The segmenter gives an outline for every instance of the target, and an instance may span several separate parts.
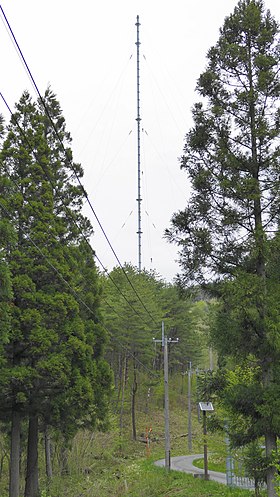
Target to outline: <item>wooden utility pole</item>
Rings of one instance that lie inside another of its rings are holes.
[[[152,339],[156,342],[161,342],[163,348],[164,356],[164,404],[165,408],[164,413],[165,411],[165,468],[170,471],[170,463],[171,459],[170,452],[170,441],[169,418],[169,400],[168,377],[168,343],[178,343],[178,339],[171,340],[173,339],[165,337],[164,322],[162,322],[162,339],[160,340]]]

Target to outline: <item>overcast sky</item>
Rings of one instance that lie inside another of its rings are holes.
[[[140,79],[141,127],[142,241],[142,266],[156,271],[169,282],[179,271],[177,248],[169,245],[163,238],[163,232],[169,225],[172,214],[186,205],[189,193],[186,174],[180,170],[178,158],[182,153],[185,134],[191,126],[191,108],[198,97],[195,93],[196,80],[205,67],[207,50],[217,41],[224,18],[232,12],[237,2],[233,0],[170,1],[160,0],[81,0],[77,2],[73,0],[2,0],[1,4],[41,93],[50,85],[60,102],[73,142],[74,161],[81,163],[85,173],[83,182],[96,213],[121,262],[128,262],[138,266],[137,209],[137,171],[136,28],[136,17],[140,18]],[[0,23],[1,91],[12,109],[26,88],[36,98],[35,92],[10,38],[4,22]],[[96,230],[91,244],[105,267],[111,270],[117,263],[93,215],[85,206],[85,211]],[[264,4],[280,22],[280,0],[267,0]],[[0,101],[0,112],[8,119],[8,114]]]

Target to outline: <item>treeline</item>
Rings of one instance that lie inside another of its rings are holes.
[[[1,332],[0,355],[0,418],[3,435],[10,440],[9,458],[9,497],[19,497],[24,479],[24,497],[39,497],[39,463],[42,439],[45,446],[45,471],[48,480],[53,474],[51,436],[59,440],[61,473],[67,472],[67,448],[78,429],[107,429],[110,411],[118,416],[120,433],[123,425],[125,397],[131,399],[131,428],[133,439],[137,436],[137,405],[139,391],[142,399],[153,395],[154,388],[162,379],[162,346],[153,344],[153,337],[161,338],[161,324],[164,319],[167,333],[180,340],[178,347],[170,349],[170,370],[184,374],[191,360],[194,367],[209,368],[207,337],[210,302],[197,298],[194,302],[175,286],[165,282],[153,272],[139,271],[129,264],[105,274],[100,274],[95,265],[94,252],[89,242],[93,232],[90,221],[83,214],[82,209],[85,199],[85,193],[82,183],[83,171],[81,165],[73,162],[70,137],[58,100],[49,87],[42,98],[35,102],[27,91],[23,93],[8,124],[1,119],[0,180],[0,310]],[[1,455],[1,476],[6,472]]]
[[[163,379],[163,350],[161,342],[163,320],[166,332],[170,338],[179,338],[179,343],[175,346],[169,345],[169,369],[171,374],[176,374],[180,377],[185,374],[191,363],[193,368],[206,369],[212,367],[209,349],[209,324],[212,320],[212,311],[216,306],[215,300],[207,300],[196,294],[195,298],[181,292],[176,285],[168,284],[153,272],[143,270],[140,274],[136,268],[127,264],[122,268],[116,268],[108,275],[102,277],[103,292],[102,309],[104,316],[104,322],[109,333],[110,339],[107,349],[106,357],[114,373],[115,394],[113,410],[119,415],[119,428],[122,433],[122,429],[125,401],[130,397],[131,423],[131,431],[134,441],[137,436],[137,405],[140,409],[140,402],[150,402]],[[154,407],[163,406],[163,394],[158,402],[153,402]]]

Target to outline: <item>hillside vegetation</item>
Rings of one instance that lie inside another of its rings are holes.
[[[158,400],[152,394],[148,411],[146,412],[144,398],[139,398],[137,404],[137,419],[138,433],[136,441],[132,440],[132,429],[129,394],[125,400],[125,404],[122,435],[120,434],[118,413],[111,413],[109,430],[104,433],[80,429],[68,447],[58,433],[53,432],[51,437],[52,449],[53,477],[48,480],[45,476],[45,467],[43,438],[40,443],[40,484],[42,497],[119,497],[126,496],[137,497],[202,497],[251,496],[251,492],[238,489],[230,489],[223,485],[213,482],[205,482],[183,473],[173,471],[169,473],[163,468],[156,467],[153,461],[164,458],[164,412],[162,406],[158,406]],[[170,424],[171,430],[171,455],[187,455],[187,412],[186,379],[184,384],[180,375],[176,375],[171,380]],[[226,450],[223,433],[209,433],[209,451],[225,462]],[[203,453],[202,425],[198,420],[196,407],[194,404],[192,413],[193,431],[193,453]],[[2,436],[1,453],[3,465],[0,483],[0,494],[4,497],[8,496],[8,484],[7,471],[8,467],[7,448],[5,449],[5,437]],[[146,448],[145,437],[147,428],[152,428],[150,448]],[[25,461],[23,457],[22,466],[24,467]]]

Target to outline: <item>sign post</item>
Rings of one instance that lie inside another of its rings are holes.
[[[203,428],[204,448],[204,479],[209,481],[208,464],[207,443],[207,433],[206,412],[208,411],[212,411],[214,410],[213,406],[211,402],[200,402],[199,405],[200,409],[203,413]]]

